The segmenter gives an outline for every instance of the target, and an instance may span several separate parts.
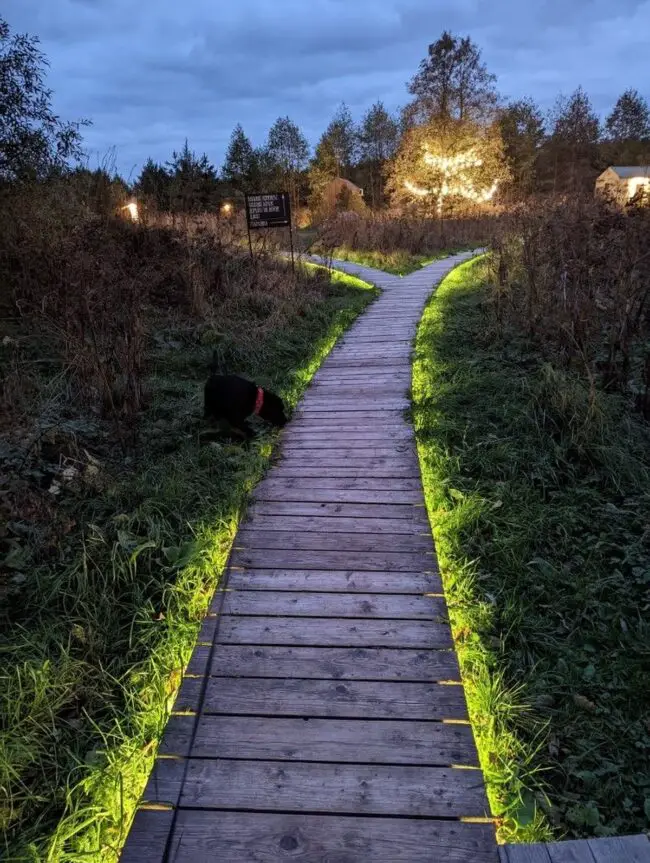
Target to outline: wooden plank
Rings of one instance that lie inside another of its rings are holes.
[[[424,503],[421,490],[381,490],[365,489],[356,487],[344,489],[319,486],[319,487],[290,486],[286,483],[279,484],[270,479],[259,484],[253,492],[255,502],[276,500],[283,501],[291,501],[299,503],[338,503],[361,504],[392,504],[415,505]]]
[[[340,449],[310,452],[303,449],[296,452],[286,449],[274,463],[281,472],[283,468],[321,468],[325,469],[349,467],[356,470],[366,470],[371,476],[376,468],[391,468],[397,471],[410,471],[415,469],[419,477],[419,464],[416,454],[412,450],[400,452],[396,450],[390,455],[365,455],[356,451],[347,453]]]
[[[444,724],[446,723],[390,720],[384,721],[255,717],[207,715],[201,717],[193,743],[192,758],[226,758],[236,760],[266,760],[332,762],[375,764],[406,764],[428,766],[478,766],[478,758],[470,725]],[[187,716],[172,716],[164,735],[160,750],[170,754],[187,755],[191,739],[195,718]]]
[[[143,804],[160,804],[168,806],[177,806],[181,795],[185,761],[181,759],[164,757],[156,759],[142,797]],[[197,703],[198,697],[193,697],[193,701]]]
[[[564,841],[556,843],[548,843],[546,846],[550,859],[554,863],[594,863],[594,857],[586,840],[574,840],[572,841]]]
[[[221,608],[222,615],[252,616],[346,618],[395,620],[446,620],[446,607],[443,597],[350,593],[314,593],[228,590],[224,593],[217,592],[210,609],[216,612]]]
[[[281,453],[284,460],[289,461],[293,459],[308,459],[312,462],[322,459],[323,464],[330,464],[334,461],[341,459],[343,452],[347,453],[350,459],[366,461],[372,459],[392,460],[396,454],[402,457],[410,456],[418,465],[416,449],[410,442],[401,444],[395,443],[391,446],[374,446],[363,441],[355,441],[355,446],[351,447],[345,445],[343,441],[339,444],[324,440],[311,443],[307,441],[298,443],[293,442],[283,445]]]
[[[399,766],[259,761],[225,761],[206,759],[190,759],[181,799],[181,806],[233,810],[280,811],[376,815],[402,815],[412,817],[441,817],[484,816],[488,809],[480,772],[469,769]]]
[[[335,718],[424,720],[467,720],[467,710],[462,686],[412,682],[280,679],[259,679],[212,677],[208,680],[203,712],[236,715],[281,716]],[[194,678],[184,680],[182,703],[196,704],[201,681]]]
[[[409,572],[433,570],[436,566],[433,552],[420,551],[412,552],[324,551],[293,550],[289,553],[283,550],[273,549],[253,549],[247,550],[235,549],[231,556],[231,566],[258,569],[325,569],[340,570],[348,568],[356,570]]]
[[[523,845],[509,845],[505,846],[508,863],[551,863],[550,857],[547,848],[546,844],[527,844]]]
[[[411,402],[405,398],[395,397],[390,398],[354,397],[345,398],[341,397],[333,398],[324,397],[318,398],[314,395],[303,399],[296,413],[305,414],[322,412],[326,414],[352,412],[356,414],[364,414],[370,412],[398,412],[409,409]]]
[[[266,501],[261,501],[250,506],[248,512],[254,518],[270,515],[285,516],[320,516],[346,519],[350,518],[415,521],[428,523],[425,505],[401,504],[359,504],[277,501]]]
[[[377,467],[371,468],[355,465],[354,461],[350,459],[350,464],[344,467],[321,467],[305,465],[301,465],[299,461],[294,461],[291,465],[285,462],[279,463],[273,472],[273,477],[278,480],[291,479],[306,479],[337,478],[344,479],[367,478],[383,479],[389,481],[394,478],[399,479],[420,479],[420,470],[417,464],[409,467],[405,465],[394,467]]]
[[[285,645],[290,646],[425,648],[450,649],[453,644],[449,627],[446,623],[430,621],[399,621],[370,619],[290,618],[224,616],[219,619],[218,634],[219,642],[225,644]],[[211,643],[217,629],[217,617],[207,616],[204,621],[199,636],[199,642]]]
[[[295,550],[326,551],[348,550],[358,552],[423,552],[432,554],[432,540],[430,535],[378,534],[356,532],[331,534],[323,531],[301,532],[264,530],[257,527],[247,527],[239,530],[234,543],[234,549],[279,549],[289,553]]]
[[[428,522],[423,515],[413,520],[407,519],[322,516],[276,515],[270,513],[256,514],[242,522],[240,533],[249,528],[271,531],[301,533],[322,532],[330,534],[340,534],[357,533],[371,535],[393,535],[400,534],[420,537],[425,536],[431,543],[431,535]]]
[[[595,863],[636,863],[650,863],[650,842],[645,834],[623,837],[611,837],[599,839],[591,839],[587,840],[590,849],[594,857]]]
[[[439,574],[435,572],[372,572],[348,570],[317,570],[307,571],[280,569],[271,570],[232,569],[229,573],[227,584],[228,588],[236,590],[282,591],[329,592],[385,594],[405,594],[442,593],[442,586]]]
[[[141,809],[137,811],[130,829],[127,840],[119,859],[121,863],[163,863],[166,845],[171,830],[174,815],[173,810],[151,810]]]
[[[320,480],[295,478],[283,480],[270,477],[259,484],[258,488],[265,487],[274,487],[291,490],[303,488],[310,489],[316,487],[320,489],[361,490],[369,490],[382,492],[393,491],[421,491],[421,483],[419,479],[402,479],[396,478],[390,481],[370,477],[350,478],[337,478],[329,479],[325,477]]]
[[[210,674],[223,677],[247,677],[278,678],[372,680],[385,681],[436,682],[461,681],[457,658],[452,650],[433,650],[357,648],[297,647],[220,644],[213,656]],[[205,651],[200,663],[207,669],[209,647],[197,647],[196,651]]]
[[[290,860],[296,863],[435,863],[497,863],[493,826],[486,824],[460,823],[453,821],[416,820],[393,818],[298,815],[281,813],[232,812],[205,810],[180,810],[170,860],[175,863],[286,863]]]

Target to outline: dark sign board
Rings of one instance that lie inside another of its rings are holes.
[[[246,209],[248,226],[249,230],[254,229],[290,227],[291,223],[290,206],[290,199],[288,193],[273,193],[271,194],[246,194]]]

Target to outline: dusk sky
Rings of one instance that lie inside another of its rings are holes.
[[[344,99],[357,119],[379,98],[392,110],[407,101],[405,82],[414,74],[429,45],[445,29],[474,38],[504,97],[533,96],[546,110],[561,91],[567,94],[583,84],[599,113],[607,113],[620,93],[629,86],[650,97],[650,0],[379,0],[148,0],[4,0],[2,13],[13,30],[39,36],[52,67],[47,82],[55,92],[55,108],[64,119],[89,118],[94,124],[84,135],[93,168],[115,147],[117,168],[123,176],[134,179],[147,156],[165,162],[187,137],[193,150],[205,152],[219,168],[233,127],[239,121],[256,146],[263,144],[270,124],[279,116],[290,115],[314,144],[340,102]]]

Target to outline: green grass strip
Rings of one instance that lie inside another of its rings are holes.
[[[219,442],[201,446],[190,429],[196,425],[208,346],[195,339],[182,351],[161,349],[154,359],[151,383],[155,421],[147,424],[144,456],[98,496],[78,502],[75,514],[84,531],[55,564],[38,568],[25,587],[24,600],[32,613],[28,628],[14,630],[3,644],[0,707],[0,786],[6,797],[0,799],[0,828],[4,835],[3,859],[33,861],[113,861],[117,859],[204,615],[223,569],[250,492],[265,472],[277,436],[267,432],[248,447]],[[335,271],[326,299],[309,304],[288,324],[244,343],[226,335],[219,343],[223,356],[256,380],[273,387],[294,407],[313,375],[341,335],[378,292],[362,281]]]
[[[413,376],[413,411],[428,510],[434,534],[479,753],[501,841],[528,842],[560,837],[601,836],[640,832],[650,816],[650,689],[647,685],[650,594],[650,434],[617,397],[601,394],[594,404],[582,380],[551,365],[518,331],[499,331],[493,326],[486,260],[481,258],[453,270],[430,300],[418,331]]]

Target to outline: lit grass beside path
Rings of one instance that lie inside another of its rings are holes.
[[[405,276],[434,262],[463,251],[469,250],[472,246],[445,249],[434,254],[412,254],[404,250],[398,250],[388,253],[377,251],[365,251],[353,250],[343,246],[334,250],[333,258],[372,267],[397,276]]]
[[[158,444],[155,458],[145,455],[98,496],[80,499],[74,517],[85,528],[60,558],[33,571],[21,599],[30,613],[25,625],[3,633],[0,687],[0,859],[15,861],[116,861],[135,806],[143,788],[177,688],[226,558],[248,495],[266,469],[275,436],[266,434],[248,447],[215,442],[200,447],[195,434],[187,433],[200,409],[199,398],[205,374],[206,348],[197,341],[184,352],[160,352],[150,359],[155,371],[150,383],[159,420],[146,430]],[[269,327],[250,347],[233,337],[228,343],[238,358],[238,369],[280,392],[293,408],[327,352],[377,293],[367,283],[335,272],[328,293],[281,326]],[[168,445],[160,445],[160,435],[169,436]]]
[[[498,816],[500,840],[513,842],[633,833],[647,829],[650,816],[650,530],[650,428],[628,413],[619,398],[601,393],[593,406],[581,382],[544,363],[521,335],[511,332],[499,339],[492,335],[485,259],[461,266],[447,277],[429,303],[418,332],[413,377],[414,418],[429,514],[435,536],[471,713],[494,814]]]

